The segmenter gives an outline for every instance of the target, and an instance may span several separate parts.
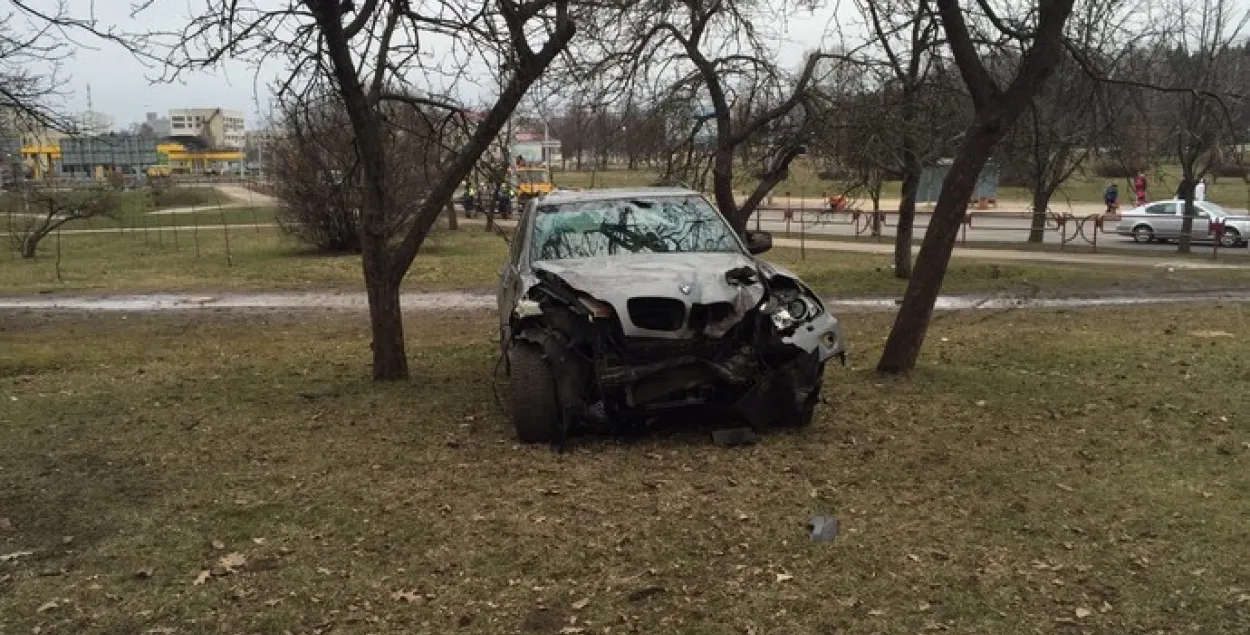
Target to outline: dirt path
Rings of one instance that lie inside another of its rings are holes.
[[[240,185],[232,184],[222,184],[214,187],[223,195],[233,199],[244,205],[262,207],[271,207],[277,205],[277,201],[274,197],[258,192],[252,190]]]
[[[367,308],[366,294],[356,292],[291,292],[284,293],[129,294],[125,295],[56,295],[0,297],[0,310],[39,310],[107,312],[222,311],[292,309],[321,309],[363,311]],[[940,310],[1082,308],[1218,302],[1250,302],[1250,292],[1209,292],[1205,293],[1128,295],[1094,297],[1038,298],[1004,295],[964,295],[939,297],[936,306]],[[497,301],[493,295],[458,292],[411,292],[402,294],[401,303],[409,311],[457,311],[494,309]],[[894,298],[839,298],[826,300],[830,310],[841,311],[859,310],[892,311],[898,307]]]

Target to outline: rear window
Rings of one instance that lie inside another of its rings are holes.
[[[1175,205],[1169,202],[1167,203],[1158,203],[1147,206],[1146,211],[1147,214],[1163,215],[1171,215],[1175,213]]]

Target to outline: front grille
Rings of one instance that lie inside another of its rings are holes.
[[[717,302],[709,304],[696,304],[691,307],[690,324],[691,329],[697,332],[701,332],[710,324],[717,324],[733,316],[735,311],[734,304],[727,302]]]
[[[627,308],[630,319],[635,326],[642,329],[661,331],[675,331],[681,329],[685,321],[686,308],[684,303],[679,300],[669,298],[649,297],[640,297],[627,300]]]

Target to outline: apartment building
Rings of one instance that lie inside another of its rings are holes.
[[[218,148],[243,149],[245,145],[245,124],[242,112],[219,108],[190,108],[169,110],[170,135],[176,137],[183,136],[188,137],[193,136],[203,138],[211,147]]]

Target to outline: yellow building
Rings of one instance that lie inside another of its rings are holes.
[[[200,174],[220,168],[223,164],[236,163],[242,163],[246,157],[243,151],[230,149],[190,149],[182,144],[170,142],[157,145],[157,152],[162,162],[156,168],[168,166],[163,169],[158,169],[156,173],[191,174]]]
[[[243,152],[237,150],[189,149],[182,144],[170,142],[157,144],[158,165],[148,167],[148,175],[189,174],[202,174],[211,170],[217,170],[230,163],[243,163],[245,156]],[[62,157],[60,144],[41,142],[26,144],[27,139],[23,139],[24,144],[21,149],[22,157],[31,178],[40,179],[49,175],[56,176]],[[29,141],[45,141],[31,139]]]

